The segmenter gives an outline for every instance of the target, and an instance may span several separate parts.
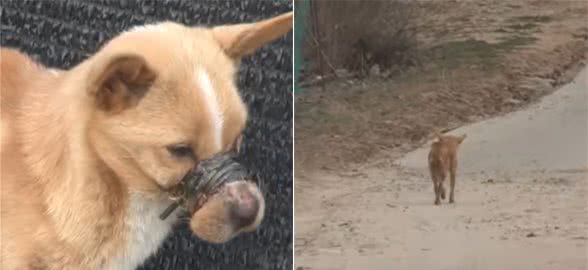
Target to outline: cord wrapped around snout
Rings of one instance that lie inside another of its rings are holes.
[[[180,206],[189,212],[193,213],[198,210],[202,203],[208,196],[212,196],[221,186],[227,183],[235,181],[241,181],[250,179],[250,175],[245,167],[235,160],[234,156],[229,154],[222,154],[200,162],[197,166],[188,172],[177,185],[167,192],[174,202],[160,215],[160,219],[164,220]]]

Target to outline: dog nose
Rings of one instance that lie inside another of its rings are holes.
[[[234,183],[228,184],[228,196],[230,204],[230,217],[231,221],[236,228],[241,229],[252,225],[257,221],[259,214],[261,201],[262,199],[260,193],[254,184],[246,182],[238,182]]]

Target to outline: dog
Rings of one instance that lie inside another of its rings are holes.
[[[68,71],[43,67],[16,49],[0,48],[1,207],[0,211],[1,235],[0,268],[4,270],[125,269],[134,269],[156,250],[182,216],[177,213],[163,220],[158,217],[173,201],[165,191],[179,183],[180,179],[201,162],[219,154],[238,150],[247,118],[247,109],[236,88],[236,76],[241,58],[288,33],[292,28],[292,12],[257,22],[209,27],[191,27],[171,22],[164,22],[134,28],[115,37],[100,48],[95,54]],[[223,243],[240,233],[255,230],[263,219],[265,203],[258,186],[250,181],[233,181],[225,184],[210,192],[197,211],[189,214],[189,225],[195,235],[208,242]]]
[[[448,173],[450,177],[450,186],[449,203],[454,203],[454,193],[456,177],[457,161],[457,154],[458,148],[468,135],[464,134],[462,136],[442,135],[438,132],[435,136],[437,140],[433,142],[428,157],[428,164],[433,184],[435,196],[434,205],[440,205],[440,199],[444,200],[446,196],[446,190],[445,192],[444,182]]]

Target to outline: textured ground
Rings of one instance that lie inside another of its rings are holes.
[[[395,162],[385,161],[370,165],[347,174],[309,175],[302,180],[297,176],[297,185],[306,191],[303,198],[297,192],[296,209],[296,264],[299,269],[487,269],[573,269],[582,270],[587,268],[588,216],[588,70],[584,69],[573,82],[528,109],[460,128],[450,133],[457,134],[469,134],[459,152],[460,165],[456,186],[456,204],[435,206],[432,186],[426,165],[429,143]],[[314,180],[316,184],[312,189],[307,184]]]

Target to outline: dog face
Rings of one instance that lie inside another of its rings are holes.
[[[120,35],[108,43],[95,55],[83,63],[80,68],[87,95],[85,99],[93,109],[89,114],[89,141],[97,155],[125,184],[129,192],[139,192],[147,195],[160,196],[162,191],[177,184],[185,174],[199,162],[218,154],[238,149],[247,118],[247,110],[241,99],[235,84],[239,59],[265,44],[287,33],[292,28],[292,13],[255,23],[223,26],[212,28],[192,28],[169,22],[136,28]],[[261,193],[256,185],[242,181],[228,183],[214,192],[193,216],[191,226],[195,234],[210,242],[225,242],[238,232],[253,229],[259,224],[263,216],[264,202]]]

